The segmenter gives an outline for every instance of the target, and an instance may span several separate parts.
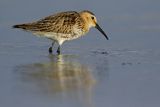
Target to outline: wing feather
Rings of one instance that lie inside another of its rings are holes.
[[[77,23],[75,22],[78,21],[83,20],[80,17],[79,13],[78,13],[74,11],[67,11],[69,12],[65,12],[57,13],[57,14],[46,17],[43,19],[39,20],[39,21],[27,24],[25,24],[19,25],[19,29],[21,25],[22,30],[23,29],[31,31],[49,32],[62,33],[69,34],[73,33],[73,28],[72,30],[73,26]]]

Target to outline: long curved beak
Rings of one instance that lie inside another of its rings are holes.
[[[108,37],[98,24],[96,24],[95,28],[96,28],[104,35],[107,40],[109,40],[109,38]]]

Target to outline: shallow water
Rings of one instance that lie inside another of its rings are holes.
[[[160,1],[138,0],[130,1],[132,0],[123,0],[119,1],[111,0],[103,1],[90,4],[90,1],[79,1],[71,0],[62,2],[60,1],[56,1],[18,0],[11,1],[5,0],[0,0],[0,31],[1,35],[0,44],[0,107],[38,107],[49,107],[53,106],[58,107],[159,107],[160,105],[159,99],[160,99],[160,49],[159,50],[160,42],[159,43],[160,35],[160,19],[159,8]],[[48,48],[51,44],[51,41],[43,38],[38,38],[27,32],[24,32],[16,29],[12,29],[11,26],[15,24],[32,21],[59,11],[70,10],[82,10],[85,9],[92,10],[97,16],[99,24],[108,35],[110,39],[108,42],[96,29],[92,29],[85,37],[69,42],[64,43],[62,50],[63,54],[59,56],[55,55],[48,55]]]

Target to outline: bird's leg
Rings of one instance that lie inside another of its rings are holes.
[[[53,52],[52,49],[55,42],[52,42],[52,46],[50,47],[49,48],[49,53],[52,53]]]
[[[57,54],[60,55],[60,47],[61,49],[60,44],[57,50]]]

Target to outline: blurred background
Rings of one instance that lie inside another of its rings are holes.
[[[45,107],[76,107],[134,107],[159,107],[160,105],[159,99],[160,99],[160,51],[159,47],[160,45],[160,11],[160,0],[110,0],[90,1],[82,0],[78,1],[74,0],[44,0],[0,0],[0,81],[0,107],[29,107]],[[27,32],[16,29],[12,29],[12,25],[35,21],[61,11],[69,11],[71,10],[77,11],[86,10],[90,10],[96,15],[99,24],[107,34],[110,39],[108,42],[94,27],[86,36],[79,39],[65,43],[62,47],[62,55],[48,55],[48,49],[52,42],[44,38],[38,38]]]

